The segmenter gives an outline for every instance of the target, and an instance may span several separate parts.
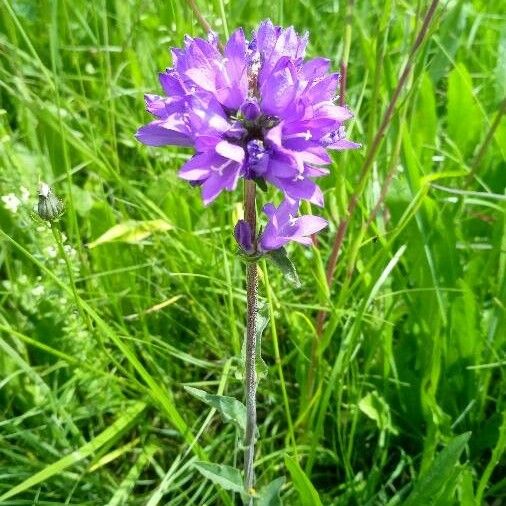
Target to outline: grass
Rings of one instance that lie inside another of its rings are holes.
[[[505,501],[506,404],[504,398],[506,271],[505,195],[506,179],[506,11],[504,2],[452,1],[439,4],[381,136],[376,142],[429,2],[375,1],[211,2],[197,2],[205,19],[222,35],[240,25],[249,31],[263,18],[311,32],[310,55],[328,55],[336,69],[348,54],[346,101],[355,114],[349,133],[364,149],[335,155],[331,175],[323,179],[329,230],[320,236],[317,248],[291,250],[303,287],[292,289],[270,265],[261,266],[260,289],[270,321],[263,338],[263,358],[269,372],[259,385],[260,436],[256,464],[259,487],[285,475],[282,496],[285,505],[498,505]],[[147,505],[232,504],[238,499],[202,477],[193,466],[197,460],[240,466],[243,453],[234,427],[188,393],[184,386],[242,398],[240,355],[245,311],[244,266],[236,255],[231,230],[239,214],[239,194],[227,194],[204,210],[198,192],[177,178],[176,171],[190,153],[186,150],[145,148],[132,135],[145,120],[143,92],[158,92],[157,72],[170,65],[167,47],[180,45],[184,34],[203,35],[196,18],[184,1],[0,1],[0,195],[14,194],[22,201],[15,212],[0,204],[0,502],[4,504]],[[61,223],[64,259],[51,231],[30,218],[38,179],[47,180],[66,201],[67,211]],[[348,222],[331,286],[325,282],[325,267],[342,220]],[[115,237],[95,242],[116,224]],[[316,325],[319,311],[326,316],[321,333]]]

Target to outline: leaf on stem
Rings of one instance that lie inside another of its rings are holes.
[[[225,422],[232,422],[244,433],[246,425],[246,409],[243,403],[232,397],[214,394],[210,394],[202,390],[188,386],[184,386],[185,390],[196,398],[213,408],[219,411]]]
[[[301,284],[296,270],[294,265],[288,256],[285,248],[280,248],[270,252],[266,257],[274,264],[278,267],[287,281],[297,288],[301,286]]]
[[[262,335],[266,328],[269,321],[269,318],[267,313],[266,306],[262,304],[258,309],[256,317],[256,365],[257,381],[266,377],[268,373],[268,368],[264,360],[263,360],[261,351],[262,349],[261,342],[262,344]]]
[[[285,482],[285,477],[281,477],[272,481],[261,489],[258,494],[257,499],[257,506],[282,506],[282,503],[280,495],[281,489]]]
[[[212,481],[214,484],[219,485],[226,490],[230,490],[239,493],[243,493],[243,487],[242,478],[239,470],[230,466],[199,461],[192,466],[201,473],[206,478]]]

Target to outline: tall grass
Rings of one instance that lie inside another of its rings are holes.
[[[506,405],[504,399],[506,272],[505,196],[506,178],[506,22],[504,2],[450,1],[438,6],[427,37],[412,60],[412,69],[357,194],[358,176],[388,108],[429,2],[327,0],[280,2],[210,0],[197,3],[205,19],[221,36],[238,25],[250,30],[263,18],[311,32],[310,55],[328,55],[337,69],[346,53],[344,30],[349,42],[346,99],[355,114],[349,137],[362,143],[364,149],[335,155],[331,176],[325,177],[326,217],[332,224],[314,249],[293,249],[303,287],[294,290],[266,265],[259,280],[271,321],[262,341],[268,374],[260,383],[258,406],[260,433],[256,470],[259,486],[284,475],[283,504],[366,505],[499,505],[505,500]],[[196,18],[185,2],[140,0],[58,1],[0,0],[0,196],[16,195],[20,201],[15,213],[5,197],[0,203],[0,501],[6,504],[147,505],[232,504],[238,500],[203,478],[192,466],[197,459],[234,465],[243,453],[237,431],[183,390],[185,385],[241,398],[241,354],[245,301],[243,266],[235,255],[231,230],[238,216],[237,198],[227,193],[204,212],[198,193],[176,177],[176,170],[191,152],[172,148],[152,150],[136,143],[132,134],[146,119],[142,94],[158,91],[157,72],[170,65],[167,47],[181,45],[184,34],[203,35]],[[66,201],[67,211],[60,225],[65,238],[62,258],[50,230],[30,218],[38,179],[47,180]],[[331,287],[325,282],[325,268],[340,221],[348,221]],[[326,314],[322,332],[317,331],[317,313]],[[352,214],[347,214],[353,194],[359,196]],[[23,199],[23,187],[32,191],[32,200]]]

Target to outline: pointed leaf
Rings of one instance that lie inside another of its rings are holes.
[[[156,232],[162,232],[170,230],[174,227],[166,221],[161,219],[157,219],[155,220],[139,221],[131,220],[115,225],[94,241],[88,244],[88,248],[93,248],[99,245],[112,242],[125,242],[134,244],[140,242]]]
[[[263,379],[267,376],[268,372],[268,368],[264,360],[263,360],[261,351],[262,349],[261,342],[262,344],[262,336],[267,326],[269,319],[265,306],[262,306],[258,308],[256,319],[256,365],[257,381]]]
[[[428,506],[434,504],[438,497],[443,491],[446,483],[452,476],[461,454],[470,437],[471,433],[467,432],[452,439],[445,449],[436,456],[432,465],[426,473],[419,479],[410,495],[403,504],[403,506]]]
[[[187,386],[184,386],[186,391],[209,406],[218,410],[226,422],[232,421],[241,431],[245,432],[246,422],[246,409],[243,403],[232,397],[214,394],[210,394],[202,390]]]
[[[398,430],[392,425],[390,408],[386,401],[375,391],[370,392],[358,402],[358,407],[366,416],[375,421],[379,429],[389,431],[394,434],[398,434]]]
[[[261,489],[257,497],[257,506],[282,506],[281,496],[280,495],[281,489],[285,482],[285,477],[281,477],[272,481]]]
[[[469,154],[474,149],[474,145],[479,137],[482,128],[481,123],[482,117],[473,88],[472,80],[468,70],[462,63],[458,63],[449,75],[448,82],[448,134],[460,149],[463,155]]]
[[[268,373],[268,368],[262,357],[261,350],[262,336],[268,323],[269,319],[266,306],[263,304],[259,303],[256,318],[256,367],[257,381],[264,379]],[[238,369],[236,372],[236,378],[239,380],[243,380],[245,358],[246,342],[246,332],[245,330],[241,353],[241,361],[242,369]]]
[[[242,478],[239,470],[230,466],[204,462],[196,462],[194,466],[203,476],[226,490],[229,490],[240,493],[244,492]]]
[[[286,280],[296,287],[300,287],[301,285],[297,272],[294,265],[289,258],[285,249],[286,248],[279,248],[279,249],[271,251],[267,256],[268,259],[278,267],[284,276]]]
[[[294,485],[299,495],[302,506],[323,506],[317,491],[296,460],[285,455],[285,464],[291,476]]]

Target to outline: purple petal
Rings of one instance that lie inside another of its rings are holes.
[[[335,73],[316,81],[308,86],[303,95],[308,98],[312,103],[318,103],[324,101],[331,101],[334,97],[336,93],[339,77],[338,73]]]
[[[225,68],[226,81],[228,81],[228,96],[224,105],[231,108],[238,109],[247,96],[248,90],[248,78],[246,64],[246,53],[247,47],[243,30],[239,28],[230,37],[224,50],[224,54],[226,59]]]
[[[191,181],[200,181],[207,178],[211,171],[210,167],[211,167],[216,156],[214,153],[205,153],[201,154],[194,155],[189,161],[187,161],[179,171],[178,175],[183,179]]]
[[[299,200],[307,200],[323,208],[323,195],[319,187],[314,182],[307,178],[300,176],[299,178],[291,179],[278,179],[275,184],[287,194],[291,198]]]
[[[275,206],[271,203],[268,203],[263,206],[263,212],[270,218],[272,218],[274,215],[276,210]]]
[[[274,115],[279,115],[292,103],[296,92],[295,69],[291,61],[287,60],[282,62],[281,68],[274,70],[270,77],[264,82],[261,88],[261,93],[262,99],[261,106],[264,113]]]
[[[330,60],[326,58],[319,57],[310,60],[304,63],[301,69],[301,74],[304,79],[308,81],[316,79],[322,77],[329,71],[330,67]]]
[[[343,122],[353,117],[353,115],[350,110],[345,107],[338,106],[334,105],[331,101],[325,101],[318,105],[314,112],[316,118],[320,120],[327,119],[333,120],[335,122]]]
[[[168,128],[167,122],[164,120],[157,120],[139,128],[135,135],[138,140],[144,144],[151,146],[162,146],[166,145],[189,146],[192,144],[191,140],[187,134],[183,132]]]
[[[312,215],[305,215],[300,217],[296,221],[296,234],[299,236],[309,236],[318,232],[328,225],[328,221],[321,217]]]
[[[241,165],[231,161],[225,161],[225,163],[221,165],[220,170],[213,166],[214,171],[205,181],[202,186],[202,195],[203,201],[206,206],[216,199],[221,192],[226,189],[230,191],[235,190],[240,173]]]
[[[159,80],[162,87],[164,91],[167,96],[184,96],[186,93],[184,86],[179,77],[171,68],[166,71],[159,74]]]
[[[338,150],[357,149],[362,147],[362,145],[358,143],[355,143],[346,139],[340,139],[333,143],[325,146],[328,149]]]
[[[289,242],[289,238],[279,236],[274,226],[269,223],[264,230],[261,236],[259,241],[260,249],[264,251],[269,251],[281,248],[287,243]]]
[[[224,157],[237,162],[242,163],[244,160],[245,154],[244,149],[240,146],[231,143],[225,140],[223,140],[217,144],[215,148],[217,153]]]

